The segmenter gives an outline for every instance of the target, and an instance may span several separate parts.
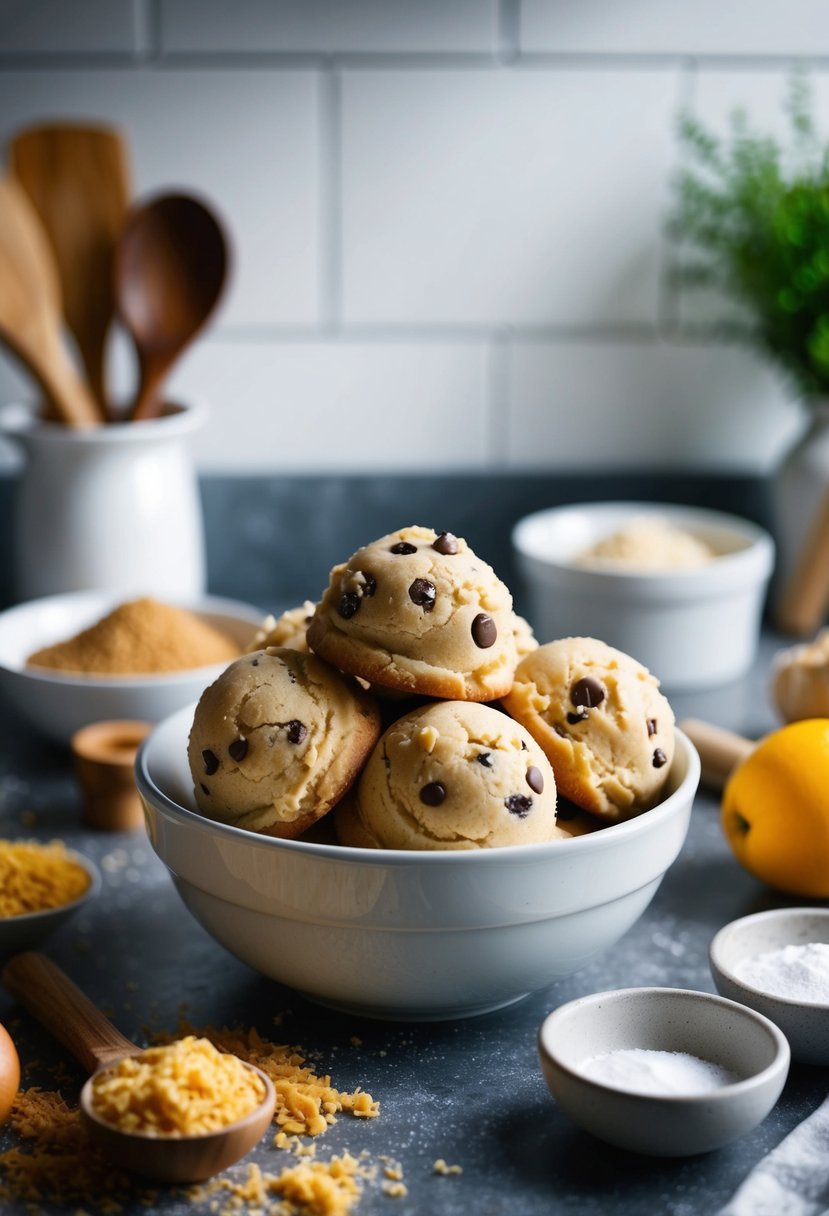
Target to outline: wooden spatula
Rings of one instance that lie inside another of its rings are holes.
[[[103,126],[52,124],[29,128],[12,139],[10,146],[10,167],[33,202],[54,249],[63,295],[64,316],[76,340],[92,391],[103,413],[109,412],[105,379],[105,343],[114,312],[113,259],[115,245],[126,215],[130,191],[128,156],[123,138],[116,130]]]
[[[75,370],[61,341],[60,291],[52,251],[33,206],[17,180],[0,178],[0,336],[36,379],[43,395],[47,416],[74,426],[92,425],[102,420],[102,415],[89,389]]]

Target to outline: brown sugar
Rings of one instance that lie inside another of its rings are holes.
[[[34,841],[18,841],[0,840],[0,918],[12,917],[50,909],[72,902],[80,897],[90,886],[89,875],[82,865],[73,859],[61,841],[55,840],[48,844],[40,844]]]
[[[38,650],[27,658],[27,666],[42,667],[60,671],[99,675],[164,673],[230,662],[239,656],[240,648],[230,637],[193,612],[146,597],[122,603],[95,624],[67,640]]]

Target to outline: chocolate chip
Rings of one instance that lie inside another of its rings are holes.
[[[570,725],[573,725],[587,721],[589,718],[589,714],[586,707],[582,707],[577,713],[572,712],[568,712],[567,716],[567,720]]]
[[[580,808],[568,799],[559,796],[557,800],[556,809],[556,818],[565,821],[573,819],[579,814]]]
[[[425,612],[431,612],[434,606],[436,594],[436,588],[430,581],[424,578],[416,578],[409,588],[409,596],[413,603],[422,607]]]
[[[544,786],[544,780],[541,772],[536,766],[532,766],[527,770],[526,777],[527,783],[532,790],[539,795],[543,792]]]
[[[647,728],[648,736],[651,737],[657,733],[657,719],[647,719]]]
[[[458,552],[458,543],[457,539],[452,533],[444,531],[438,534],[437,538],[432,544],[432,548],[439,553],[443,555],[456,555]]]
[[[529,813],[533,805],[533,799],[528,796],[514,794],[505,799],[505,805],[508,811],[520,818],[525,818]]]
[[[392,554],[399,555],[409,555],[416,552],[416,546],[409,543],[401,541],[391,546],[390,551]]]
[[[313,619],[313,615],[307,615],[304,619],[304,623],[307,627],[308,626],[310,625]]]
[[[228,748],[228,752],[233,760],[240,762],[244,759],[248,751],[248,741],[243,736],[238,739],[233,741]]]
[[[255,667],[259,665],[259,660],[257,659],[253,659],[251,663],[251,665]]]
[[[205,773],[209,776],[214,774],[219,769],[219,758],[209,749],[205,749],[202,753],[205,769]]]
[[[201,789],[206,796],[210,796],[210,791],[207,786],[203,783],[201,783]]]
[[[521,742],[521,750],[523,751],[527,751],[528,747],[527,743],[523,740]]]
[[[565,729],[558,724],[554,724],[554,729],[555,733],[560,737],[567,739],[569,736]]]
[[[487,768],[492,768],[491,756],[491,752],[480,752],[476,757],[477,762]]]
[[[478,647],[484,649],[491,647],[497,639],[497,629],[492,617],[485,613],[478,613],[472,622],[471,631],[473,640]]]
[[[656,748],[653,754],[653,767],[660,768],[667,763],[667,756],[661,748]]]
[[[295,744],[299,744],[303,742],[308,733],[308,729],[306,725],[299,720],[294,719],[287,723],[287,738],[290,743]]]
[[[424,804],[434,807],[440,806],[444,802],[446,795],[445,787],[440,782],[430,782],[421,788],[420,793],[420,799]]]
[[[596,707],[606,698],[606,690],[598,680],[589,676],[580,679],[572,686],[570,695],[572,703],[577,706]]]
[[[367,598],[375,595],[377,586],[376,579],[371,573],[361,571],[364,582],[362,588],[362,595]]]
[[[353,617],[359,609],[361,597],[353,592],[346,592],[341,595],[338,607],[339,614],[345,619],[349,619]]]

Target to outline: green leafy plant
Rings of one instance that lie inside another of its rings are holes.
[[[714,287],[741,305],[749,322],[743,336],[785,369],[806,401],[829,395],[829,147],[819,137],[813,120],[810,88],[804,76],[795,76],[790,84],[786,107],[790,137],[786,142],[753,133],[741,111],[732,116],[729,138],[719,139],[689,114],[680,117],[679,136],[688,161],[675,180],[675,205],[668,229],[680,242],[677,278],[686,285]]]

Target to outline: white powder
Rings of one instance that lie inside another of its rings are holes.
[[[733,967],[735,976],[744,982],[768,994],[794,1000],[829,1004],[829,944],[821,942],[810,942],[803,945],[790,945],[743,959]]]
[[[716,1064],[687,1053],[633,1048],[617,1050],[588,1058],[578,1068],[585,1077],[622,1089],[643,1094],[670,1095],[695,1095],[709,1092],[740,1080],[737,1075]]]

